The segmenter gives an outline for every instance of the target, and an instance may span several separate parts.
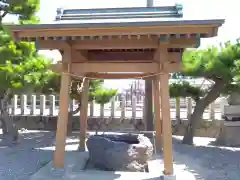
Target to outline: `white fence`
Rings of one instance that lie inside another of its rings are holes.
[[[17,96],[19,95],[14,95],[9,108],[9,113],[13,115],[31,115],[35,116],[39,115],[44,116],[57,116],[58,114],[59,103],[59,99],[57,95],[25,95]],[[92,117],[110,117],[133,118],[143,118],[144,109],[143,102],[138,104],[134,96],[131,102],[125,101],[118,101],[114,97],[110,103],[104,105],[100,105],[93,102],[89,104],[88,116]],[[175,119],[176,117],[180,117],[181,119],[185,119],[191,114],[193,110],[195,105],[191,98],[180,99],[180,106],[177,110],[175,104],[175,99],[170,99],[171,107],[171,118]],[[218,103],[212,103],[205,111],[204,116],[203,114],[203,119],[221,119],[220,104]],[[77,108],[77,102],[74,100],[72,100],[69,105],[69,110],[73,110]]]

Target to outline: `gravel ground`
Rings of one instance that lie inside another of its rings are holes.
[[[187,170],[195,174],[197,180],[240,180],[240,148],[215,147],[208,144],[215,139],[207,138],[196,138],[194,139],[196,146],[183,145],[178,142],[181,137],[173,137],[174,145],[174,160],[176,164],[185,164]],[[0,143],[0,180],[28,180],[31,175],[33,174],[50,161],[52,160],[54,136],[54,132],[36,132],[22,133],[21,143],[15,146],[5,146]],[[70,146],[76,147],[77,142],[75,138],[71,136],[71,144],[70,141],[67,149],[72,150]]]
[[[52,151],[42,150],[37,149],[46,146],[51,146],[54,138],[54,133],[48,132],[38,132],[30,133],[25,133],[21,134],[21,143],[17,145],[11,146],[6,146],[0,142],[0,180],[28,180],[29,176],[33,174],[50,161],[52,160]]]
[[[174,159],[177,164],[184,164],[187,166],[186,170],[193,172],[198,180],[240,180],[240,148],[224,147],[218,147],[210,145],[215,140],[212,138],[194,138],[195,147],[191,146],[179,144],[179,141],[176,139],[181,139],[181,137],[176,137],[178,138],[174,138]]]

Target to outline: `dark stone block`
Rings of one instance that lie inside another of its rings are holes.
[[[152,156],[153,152],[153,147],[149,139],[143,135],[129,134],[106,134],[102,135],[98,135],[90,136],[87,142],[87,145],[89,153],[89,159],[92,164],[97,168],[102,170],[117,171],[144,171],[148,160],[150,160]]]

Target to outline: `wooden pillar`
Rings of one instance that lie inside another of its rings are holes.
[[[150,88],[153,88],[153,82],[150,80],[145,80],[145,93],[144,108],[145,106],[144,112],[144,116],[145,130],[148,131],[152,131],[154,130],[153,113],[153,94],[152,96],[153,89]],[[146,6],[149,7],[153,7],[154,5],[153,0],[147,0],[146,3],[147,3]]]
[[[153,131],[154,127],[153,126],[153,112],[152,95],[152,81],[151,79],[147,79],[146,81],[145,79],[145,91],[144,108],[144,117],[145,131]]]
[[[56,148],[54,154],[54,160],[53,165],[54,163],[54,168],[64,168],[64,158],[66,139],[67,130],[68,116],[69,96],[70,83],[71,79],[70,74],[67,74],[70,72],[71,60],[71,50],[66,50],[68,51],[64,51],[63,60],[63,65],[62,63],[63,68],[63,72],[61,76],[61,80],[60,97],[60,101],[59,114],[57,123],[56,142]]]
[[[153,91],[154,113],[155,116],[154,121],[154,128],[156,133],[155,134],[155,138],[156,152],[158,153],[162,151],[162,127],[160,107],[161,107],[160,96],[159,78],[157,76],[156,79],[153,80],[153,84],[152,85]]]
[[[166,73],[159,75],[160,81],[161,103],[161,107],[162,123],[162,128],[163,132],[162,132],[164,161],[164,171],[165,175],[172,175],[173,173],[173,163],[172,144],[172,124],[170,114],[170,98],[168,85],[169,77],[169,73]],[[161,46],[160,44],[160,55],[159,53],[160,59],[160,67],[164,69],[164,64],[167,63],[168,56],[167,45],[166,45]]]
[[[80,118],[80,135],[79,150],[84,151],[85,151],[86,147],[85,146],[86,137],[87,127],[88,109],[88,96],[89,84],[89,80],[86,78],[83,83],[83,90],[81,100]]]

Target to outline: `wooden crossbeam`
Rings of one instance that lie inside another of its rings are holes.
[[[72,66],[72,71],[75,72],[83,73],[94,72],[139,72],[150,73],[154,73],[158,72],[158,69],[156,67],[156,63],[110,63],[100,62],[98,63],[73,63]]]
[[[89,73],[85,76],[89,78],[104,79],[150,79],[154,78],[155,75],[152,73],[123,73],[119,74],[121,73]]]
[[[102,62],[98,63],[72,63],[72,66],[71,73],[78,75],[82,75],[83,73],[96,72],[112,72],[116,74],[117,73],[125,73],[129,75],[128,77],[130,77],[129,73],[133,72],[142,73],[154,73],[169,72],[167,73],[177,72],[181,71],[181,63],[165,63],[165,64],[162,69],[161,68],[159,72],[159,67],[158,63],[107,63]],[[59,73],[62,72],[62,64],[53,64],[52,66],[51,64],[51,69],[55,72]],[[112,78],[110,74],[108,75],[103,75],[102,78],[112,79],[116,79],[116,75],[112,75]]]

